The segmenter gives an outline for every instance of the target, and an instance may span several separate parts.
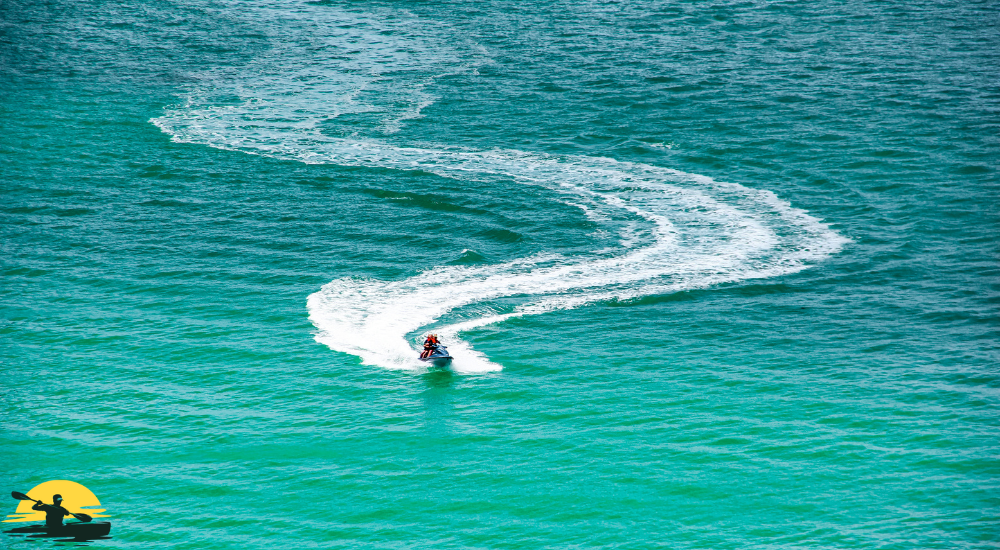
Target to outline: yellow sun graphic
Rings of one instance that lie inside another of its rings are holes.
[[[98,514],[107,510],[99,508],[100,502],[92,492],[84,486],[76,482],[64,480],[53,480],[39,484],[25,494],[36,500],[40,500],[47,504],[53,504],[53,495],[60,494],[63,499],[62,506],[72,513],[85,513],[94,517],[109,517],[111,516]],[[15,514],[9,515],[5,522],[45,521],[46,515],[44,511],[31,510],[34,503],[29,501],[20,501]]]

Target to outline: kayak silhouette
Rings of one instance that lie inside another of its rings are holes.
[[[16,535],[20,534],[35,537],[67,537],[77,541],[93,540],[107,536],[110,532],[111,522],[92,522],[92,517],[86,514],[70,512],[61,506],[62,499],[60,495],[54,495],[52,504],[50,505],[30,497],[23,493],[12,491],[11,496],[18,500],[36,502],[32,509],[46,512],[46,524],[19,527],[4,531],[5,533]],[[79,521],[77,522],[63,524],[62,517],[71,515]]]

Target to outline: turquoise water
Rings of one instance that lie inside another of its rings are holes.
[[[998,211],[1000,13],[994,3],[770,2],[763,3],[451,2],[94,2],[83,4],[11,0],[0,4],[0,163],[3,275],[1,476],[8,490],[25,491],[52,478],[79,481],[94,492],[111,515],[114,538],[93,545],[112,548],[994,548],[1000,545],[1000,349]],[[414,359],[419,338],[437,331],[456,357],[452,368],[429,370]],[[4,537],[12,549],[40,545]]]

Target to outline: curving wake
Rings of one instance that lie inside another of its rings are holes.
[[[516,316],[531,315],[613,299],[622,300],[799,271],[840,250],[846,240],[813,217],[768,192],[656,166],[589,157],[559,157],[511,150],[477,151],[448,147],[398,147],[377,138],[330,130],[344,114],[366,115],[377,134],[390,135],[433,103],[432,84],[444,74],[472,70],[487,58],[472,44],[461,50],[442,28],[404,18],[398,21],[325,7],[287,9],[259,6],[256,11],[279,46],[240,71],[240,76],[189,90],[186,103],[151,121],[177,141],[303,162],[425,171],[449,178],[503,179],[546,190],[545,196],[578,207],[583,215],[621,237],[619,249],[595,251],[583,257],[543,254],[494,265],[436,267],[400,281],[347,278],[333,280],[307,299],[309,316],[317,329],[316,340],[338,351],[358,356],[366,364],[405,369],[421,368],[413,339],[430,327],[447,339],[456,372],[484,372],[501,368],[459,338],[460,332]],[[281,35],[282,19],[294,19],[298,28],[310,24],[316,32]],[[335,63],[318,52],[338,51]],[[218,98],[235,96],[241,101],[224,103]],[[385,40],[387,25],[394,39]]]

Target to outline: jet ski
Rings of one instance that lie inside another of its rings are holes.
[[[428,356],[419,358],[421,361],[430,363],[436,366],[443,366],[448,364],[453,359],[445,347],[439,343],[433,345],[433,351]]]

